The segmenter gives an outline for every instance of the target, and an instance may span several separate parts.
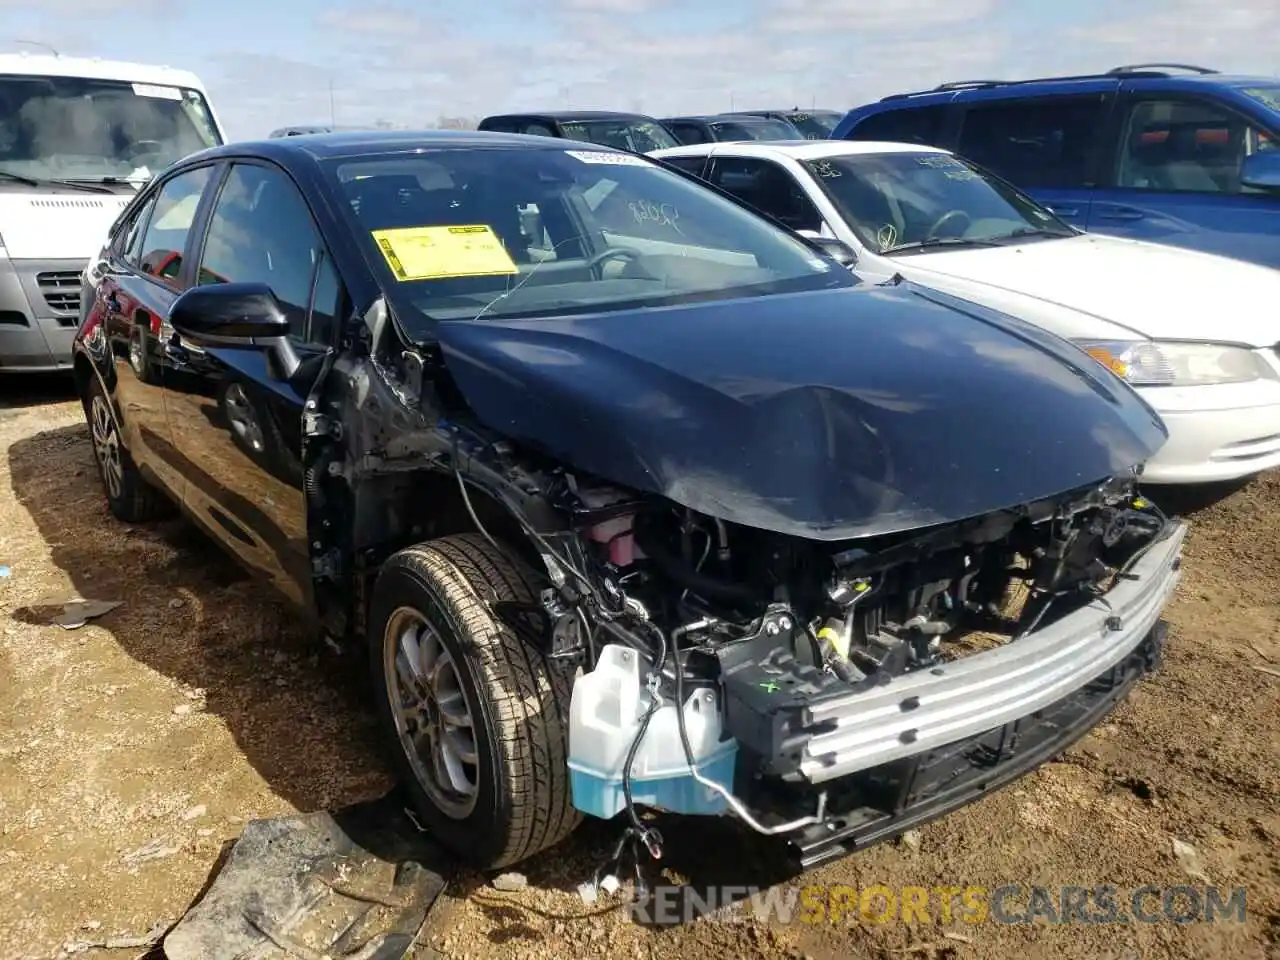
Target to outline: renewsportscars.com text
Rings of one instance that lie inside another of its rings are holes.
[[[780,924],[902,923],[1097,924],[1244,923],[1247,915],[1246,889],[1196,885],[1122,887],[1107,885],[1046,887],[1023,884],[997,886],[871,886],[862,888],[840,885],[760,888],[740,886],[699,887],[655,886],[649,899],[629,906],[630,919],[643,924],[689,923],[705,916],[724,923],[751,919]]]

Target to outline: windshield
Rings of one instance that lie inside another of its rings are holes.
[[[716,120],[709,124],[720,140],[791,140],[797,138],[798,131],[788,123],[778,120],[761,118],[743,121],[737,120]]]
[[[812,111],[810,112],[795,112],[787,114],[785,119],[803,134],[806,139],[828,139],[843,116],[833,111]]]
[[[221,142],[205,98],[195,90],[100,79],[42,76],[0,76],[0,170],[29,178],[97,181],[121,178],[145,180],[182,157]]]
[[[638,119],[615,119],[588,121],[561,121],[560,126],[566,138],[605,145],[638,153],[646,153],[653,150],[679,146],[679,142],[660,124],[655,121]]]
[[[1076,233],[1043,208],[1004,183],[963,160],[949,154],[905,152],[832,157],[802,163],[861,241],[873,252],[888,253],[941,241],[979,244],[1040,237],[1066,237]]]
[[[431,150],[409,157],[376,157],[329,162],[336,186],[349,201],[352,223],[382,275],[407,332],[416,339],[430,339],[429,326],[435,320],[556,316],[847,286],[857,282],[849,272],[798,238],[701,185],[638,156],[586,149],[476,149]]]

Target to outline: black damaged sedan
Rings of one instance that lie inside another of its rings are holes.
[[[459,854],[486,868],[514,863],[562,840],[585,815],[617,819],[638,850],[661,855],[660,837],[639,809],[736,818],[809,866],[946,812],[1032,769],[1088,730],[1159,660],[1163,607],[1177,582],[1184,529],[1140,497],[1139,467],[1165,440],[1164,426],[1133,391],[1077,349],[1024,322],[908,284],[860,285],[831,253],[653,160],[592,145],[495,133],[338,133],[224,146],[183,159],[140,192],[85,275],[93,296],[75,344],[75,372],[112,513],[133,523],[178,507],[235,557],[298,604],[329,637],[365,647],[385,738],[426,825]]]

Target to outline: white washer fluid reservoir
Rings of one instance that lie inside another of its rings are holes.
[[[569,763],[573,805],[583,812],[606,820],[625,809],[623,775],[625,760],[653,698],[646,682],[652,663],[641,653],[624,645],[612,644],[602,647],[595,669],[578,677],[572,690],[569,739]],[[723,814],[728,807],[720,794],[694,779],[680,737],[676,704],[666,697],[651,718],[631,768],[631,790],[634,803],[680,814]],[[710,687],[686,683],[684,711],[686,729],[699,774],[731,791],[738,746],[733,739],[722,740],[722,719],[718,692]]]

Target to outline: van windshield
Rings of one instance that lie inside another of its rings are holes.
[[[0,170],[21,177],[91,182],[118,180],[144,181],[186,155],[222,142],[205,98],[197,90],[110,80],[70,77],[9,75],[0,77]]]

